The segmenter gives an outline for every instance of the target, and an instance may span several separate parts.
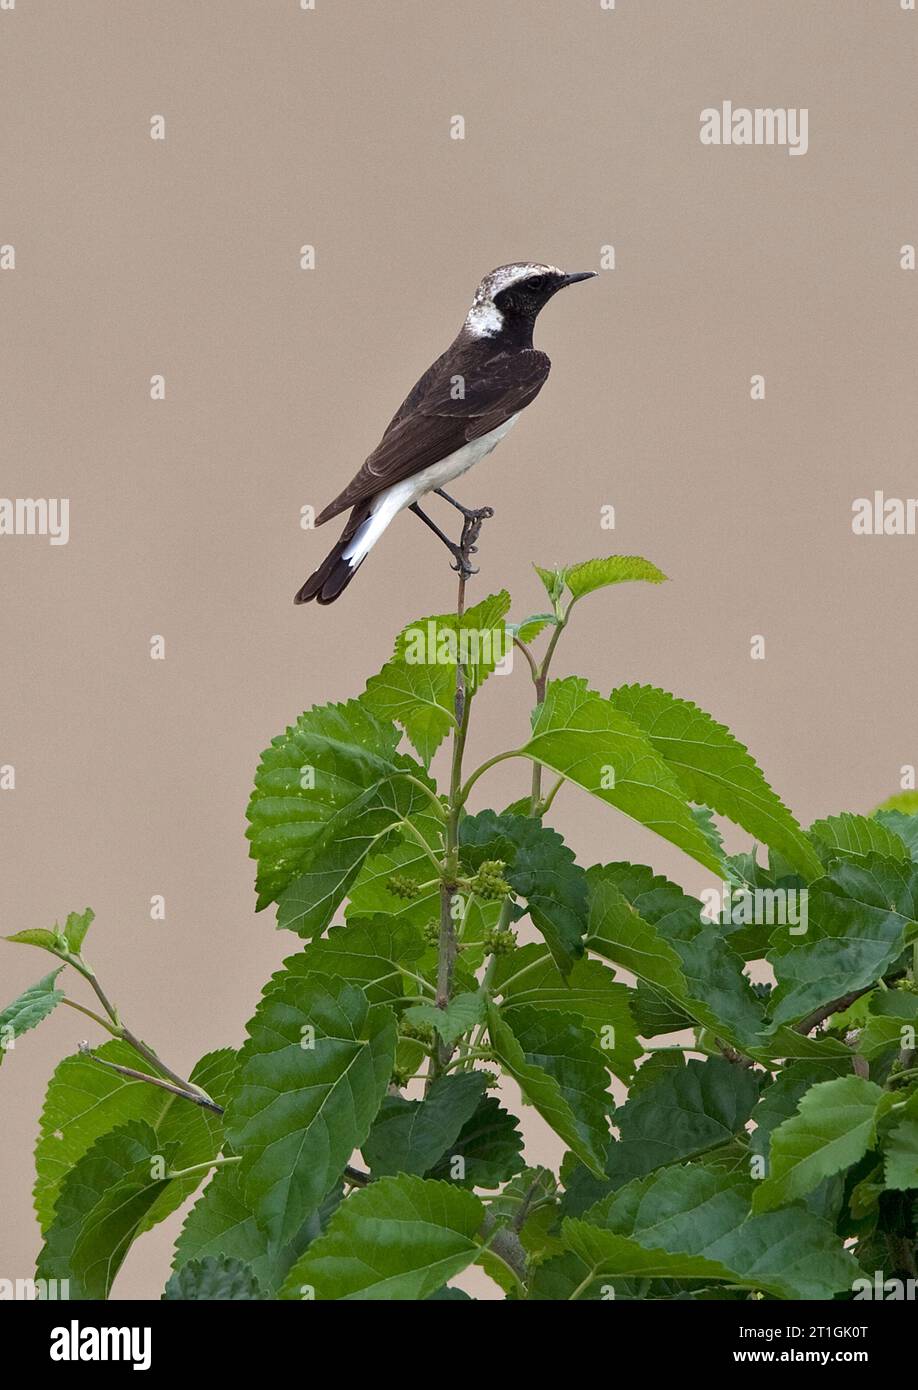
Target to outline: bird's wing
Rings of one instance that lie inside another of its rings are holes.
[[[469,442],[491,432],[531,402],[544,384],[551,365],[547,354],[531,349],[471,360],[453,356],[447,363],[442,358],[429,379],[422,378],[416,389],[389,426],[380,443],[342,493],[315,518],[317,525],[368,499],[388,487],[451,455]]]

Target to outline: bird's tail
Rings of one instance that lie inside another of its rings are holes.
[[[339,540],[321,564],[297,592],[294,602],[299,605],[315,599],[321,605],[330,604],[340,597],[386,525],[379,526],[369,504],[363,504],[354,508]]]

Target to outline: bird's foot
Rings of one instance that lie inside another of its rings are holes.
[[[482,521],[493,517],[495,511],[490,507],[484,507],[476,509],[471,509],[466,507],[442,489],[437,488],[434,493],[447,501],[459,511],[467,521]]]
[[[462,545],[450,546],[456,562],[450,566],[465,581],[480,571],[476,568],[472,567],[469,562],[469,556],[477,551],[476,546],[464,547]]]

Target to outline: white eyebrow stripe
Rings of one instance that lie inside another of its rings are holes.
[[[517,263],[498,268],[483,280],[476,294],[476,301],[480,296],[491,299],[514,284],[535,274],[562,274],[559,268],[539,263]]]

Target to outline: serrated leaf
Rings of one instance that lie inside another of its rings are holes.
[[[91,908],[87,908],[83,913],[73,913],[68,914],[63,932],[69,948],[75,954],[79,953],[88,930],[95,917],[95,913]]]
[[[821,880],[810,886],[808,902],[808,928],[805,936],[791,936],[782,927],[774,936],[775,945],[767,957],[778,981],[769,1001],[773,1023],[786,1023],[801,1019],[815,1009],[877,980],[895,961],[914,934],[912,925],[918,912],[918,866],[902,863],[870,852],[862,861],[837,861]]]
[[[27,929],[5,937],[4,939],[10,942],[24,944],[31,944],[59,955],[66,945],[60,935],[46,929],[38,928],[36,929]]]
[[[742,1134],[759,1096],[760,1073],[734,1065],[722,1058],[692,1059],[683,1067],[680,1060],[675,1066],[670,1064],[631,1093],[625,1104],[616,1110],[613,1120],[620,1138],[609,1147],[604,1180],[598,1183],[581,1169],[566,1173],[565,1215],[578,1215],[609,1192],[653,1171],[728,1146],[735,1136]]]
[[[624,582],[642,581],[657,584],[665,582],[667,578],[653,563],[639,556],[615,555],[586,561],[567,567],[564,572],[565,582],[573,598],[577,599],[600,588]]]
[[[78,954],[90,925],[94,919],[95,914],[91,908],[87,908],[83,913],[69,913],[63,931],[56,922],[52,930],[40,928],[28,929],[9,935],[5,939],[13,943],[29,944],[45,949],[56,955],[69,951]]]
[[[240,1053],[236,1085],[225,1115],[225,1134],[236,1152],[241,1153],[245,1196],[267,1236],[277,1243],[290,1239],[335,1183],[354,1149],[364,1143],[388,1085],[395,1057],[396,1025],[393,1011],[384,1005],[370,1006],[363,991],[338,978],[291,973],[270,983],[248,1027],[249,1037]]]
[[[873,1083],[857,1076],[846,1076],[818,1083],[807,1090],[800,1100],[796,1113],[781,1124],[771,1133],[768,1176],[754,1189],[753,1210],[762,1213],[798,1200],[814,1189],[823,1179],[850,1167],[859,1160],[873,1143],[876,1131],[877,1108],[885,1093]]]
[[[476,868],[485,860],[502,860],[507,866],[504,876],[516,895],[526,901],[530,916],[545,939],[560,971],[566,975],[577,957],[582,955],[587,915],[587,883],[585,873],[559,834],[534,818],[483,811],[477,815],[464,818],[460,824],[460,851],[462,862]]]
[[[887,1190],[900,1191],[918,1189],[918,1093],[913,1093],[906,1102],[904,1116],[890,1130],[883,1142],[885,1186]]]
[[[424,1100],[409,1100],[400,1096],[389,1096],[385,1098],[362,1151],[374,1177],[406,1173],[424,1177],[453,1148],[464,1126],[474,1115],[481,1101],[486,1079],[481,1073],[475,1071],[436,1078]]]
[[[590,1171],[601,1177],[609,1133],[606,1117],[608,1111],[607,1074],[589,1033],[569,1014],[543,1014],[533,1009],[515,1008],[512,1026],[496,1007],[489,1009],[489,1034],[496,1057],[521,1088],[525,1100],[531,1103]]]
[[[400,832],[396,832],[388,848],[367,857],[350,891],[345,914],[348,919],[376,917],[382,915],[420,927],[437,920],[439,916],[439,882],[433,881],[432,866],[429,856],[415,839],[407,837],[400,838]],[[413,898],[399,897],[388,888],[388,880],[399,874],[419,884],[429,884]],[[433,851],[442,853],[442,836],[438,844],[430,821],[417,816],[413,822]]]
[[[15,1000],[0,1012],[0,1064],[7,1052],[13,1050],[17,1037],[35,1027],[54,1010],[58,1003],[65,997],[63,992],[55,988],[55,982],[63,966],[54,970],[24,992]]]
[[[162,1297],[165,1301],[245,1301],[259,1300],[264,1296],[250,1268],[237,1259],[226,1257],[208,1257],[203,1260],[191,1261],[172,1274],[165,1287]]]
[[[450,1150],[430,1171],[429,1176],[454,1182],[466,1187],[492,1189],[513,1178],[524,1166],[522,1155],[523,1139],[518,1128],[519,1120],[501,1106],[496,1097],[486,1096],[479,1103],[473,1115],[463,1126],[458,1136],[450,1146]],[[457,1158],[463,1159],[464,1177],[456,1177],[453,1162]]]
[[[559,620],[554,613],[540,613],[531,616],[518,624],[508,623],[507,628],[510,633],[524,643],[530,643],[548,626],[556,626]]]
[[[630,1008],[633,991],[615,980],[612,972],[598,961],[582,959],[576,962],[566,980],[552,961],[546,948],[534,945],[524,947],[499,960],[493,981],[494,991],[504,995],[503,1012],[512,1024],[512,1010],[519,1006],[575,1014],[594,1034],[605,1065],[624,1082],[630,1081],[636,1061],[643,1049],[637,1040]]]
[[[406,1010],[405,1018],[410,1024],[432,1027],[446,1044],[452,1044],[484,1020],[485,1010],[485,998],[480,992],[466,991],[455,995],[443,1010],[433,1003],[425,1001]]]
[[[835,1292],[849,1288],[858,1268],[829,1224],[798,1208],[754,1215],[749,1210],[749,1180],[699,1166],[668,1169],[632,1183],[608,1196],[581,1219],[567,1218],[562,1227],[564,1242],[581,1263],[583,1292],[596,1298],[592,1285],[599,1279],[607,1285],[620,1278],[721,1280],[786,1299],[830,1299]]]
[[[412,972],[425,952],[425,947],[418,931],[408,923],[377,917],[367,921],[351,920],[344,926],[332,928],[326,936],[311,942],[300,954],[287,958],[283,964],[285,973],[277,977],[281,981],[289,975],[307,976],[314,974],[338,977],[362,989],[371,1004],[385,1003],[404,998],[404,971]]]
[[[534,712],[532,738],[519,752],[557,772],[671,842],[716,873],[720,862],[693,818],[680,782],[640,728],[611,702],[590,689],[581,678],[571,677],[551,682],[544,701]]]
[[[70,1297],[80,1299],[106,1299],[122,1262],[147,1213],[169,1184],[168,1177],[153,1177],[156,1162],[168,1168],[173,1158],[175,1145],[161,1145],[154,1131],[142,1121],[133,1121],[101,1136],[69,1171],[61,1187],[54,1216],[36,1266],[39,1279],[70,1279]]]
[[[330,920],[336,894],[344,892],[373,844],[398,820],[415,813],[428,798],[402,774],[407,773],[423,781],[426,775],[416,761],[396,752],[400,735],[393,724],[378,719],[364,704],[354,701],[341,705],[329,705],[309,710],[262,754],[247,812],[251,856],[258,862],[258,909],[277,899],[299,879],[316,875],[323,908],[315,920]],[[308,930],[320,930],[310,918]],[[338,852],[339,841],[349,848]]]
[[[208,1185],[188,1214],[176,1244],[173,1268],[177,1271],[191,1260],[224,1259],[238,1260],[247,1267],[267,1295],[273,1295],[283,1281],[292,1264],[327,1226],[342,1197],[341,1184],[333,1188],[318,1209],[310,1214],[291,1241],[277,1244],[266,1239],[245,1196],[239,1164],[225,1166],[215,1172]]]
[[[403,778],[395,777],[380,784],[373,798],[350,816],[346,825],[339,825],[333,837],[318,844],[311,852],[308,866],[278,897],[277,924],[279,928],[292,930],[303,936],[314,938],[324,930],[356,880],[370,852],[386,841],[395,839],[402,821],[408,823],[430,844],[430,855],[437,853],[442,839],[442,824],[429,815],[429,799],[420,789]],[[431,857],[416,843],[425,868],[425,877],[430,878]]]
[[[325,1235],[316,1241],[291,1270],[280,1297],[297,1300],[307,1295],[321,1301],[336,1300],[410,1301],[427,1298],[477,1259],[481,1247],[477,1238],[484,1216],[484,1207],[474,1195],[451,1184],[406,1175],[384,1178],[348,1198],[335,1214]]]
[[[454,724],[457,671],[461,664],[466,673],[467,689],[473,693],[506,655],[511,641],[506,635],[504,619],[510,607],[509,593],[503,592],[490,596],[458,618],[452,613],[414,620],[397,637],[393,659],[369,680],[361,702],[380,716],[400,723],[426,766]]]
[[[886,827],[880,820],[847,812],[838,815],[814,821],[808,832],[825,864],[838,857],[862,858],[873,852],[882,854],[893,859],[908,860],[909,853],[902,839],[892,830]]]
[[[737,1047],[746,1049],[756,1043],[763,1025],[763,1010],[743,972],[743,961],[732,952],[720,932],[702,921],[700,903],[684,894],[680,888],[643,866],[615,864],[593,868],[588,872],[591,894],[589,949],[631,971],[654,988],[675,1007]]]
[[[62,1182],[90,1147],[107,1132],[132,1120],[143,1121],[156,1132],[160,1144],[174,1144],[178,1166],[192,1166],[220,1152],[222,1126],[220,1116],[142,1081],[124,1077],[80,1053],[64,1059],[57,1067],[47,1088],[35,1151],[36,1179],[34,1190],[35,1209],[43,1232],[49,1228]],[[205,1055],[190,1074],[219,1104],[225,1101],[225,1087],[235,1065],[235,1053],[229,1048]],[[170,1185],[150,1214],[151,1219],[161,1219],[202,1182],[204,1173]],[[150,1069],[128,1044],[114,1040],[95,1049],[96,1056],[142,1072]]]
[[[871,818],[905,844],[909,855],[913,861],[918,860],[918,814],[908,814],[901,810],[890,809],[876,811]],[[916,793],[902,794],[914,797],[918,796]],[[914,807],[918,811],[918,800]]]
[[[807,880],[818,877],[822,871],[821,863],[798,823],[771,788],[750,754],[728,729],[691,702],[654,687],[633,685],[613,690],[609,701],[645,733],[653,746],[671,768],[688,799],[727,817],[762,842],[779,850]]]

